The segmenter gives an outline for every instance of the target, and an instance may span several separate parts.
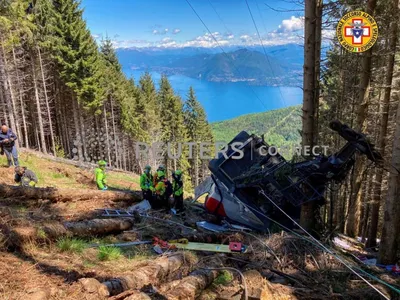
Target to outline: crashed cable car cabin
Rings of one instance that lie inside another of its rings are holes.
[[[339,182],[343,181],[355,162],[356,153],[367,156],[368,159],[376,163],[381,162],[382,157],[374,148],[365,135],[354,130],[338,121],[332,121],[329,127],[348,142],[337,152],[329,156],[321,155],[306,161],[295,163],[288,162],[278,153],[272,155],[266,151],[270,146],[261,138],[255,135],[251,135],[244,131],[240,132],[229,144],[225,155],[221,153],[217,158],[210,161],[209,166],[212,175],[196,189],[196,196],[208,193],[205,203],[205,207],[207,211],[233,223],[240,224],[259,231],[267,231],[272,225],[274,220],[287,227],[293,227],[292,222],[281,212],[279,208],[297,221],[300,216],[300,209],[302,204],[309,201],[316,201],[321,205],[325,202],[324,195],[327,184],[332,181]],[[237,155],[237,142],[241,143],[240,150],[244,154],[240,160],[232,156]]]

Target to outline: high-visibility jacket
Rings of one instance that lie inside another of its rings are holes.
[[[166,190],[166,185],[164,181],[162,180],[160,181],[159,181],[155,187],[156,194],[162,196],[165,194]]]
[[[155,187],[155,191],[157,195],[164,196],[168,197],[172,195],[173,191],[172,185],[170,181],[168,179],[164,178],[165,179],[159,180],[159,181]]]
[[[149,174],[143,173],[140,177],[140,186],[142,190],[146,191],[150,189],[151,191],[154,188],[153,177],[149,172]]]
[[[183,184],[182,180],[178,180],[174,179],[172,185],[173,190],[173,194],[176,196],[181,196],[183,193]]]
[[[34,188],[38,181],[36,174],[32,171],[27,169],[25,169],[23,174],[22,175],[18,174],[15,174],[15,182],[20,184],[21,186],[25,186],[25,187],[29,186]]]
[[[95,169],[95,178],[98,189],[103,189],[107,186],[106,175],[105,169],[99,167]]]

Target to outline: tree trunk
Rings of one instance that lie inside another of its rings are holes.
[[[36,71],[35,69],[33,55],[32,56],[32,60],[31,64],[34,88],[35,97],[37,113],[37,117],[39,129],[40,143],[41,141],[41,148],[42,152],[47,153],[46,141],[45,140],[44,127],[43,123],[41,107],[40,102],[38,89],[37,82]]]
[[[82,145],[83,157],[82,161],[86,161],[87,159],[87,155],[86,136],[85,126],[83,114],[83,109],[80,103],[78,103],[78,113],[80,128],[79,126],[80,132]]]
[[[358,101],[359,105],[355,127],[356,131],[364,132],[366,128],[366,118],[368,111],[369,100],[372,59],[372,47],[364,53],[362,61],[362,66],[358,97]],[[346,231],[349,236],[354,237],[358,236],[358,232],[360,217],[361,206],[360,197],[360,192],[363,174],[365,167],[363,161],[360,159],[356,161],[354,168],[354,173],[353,182],[349,204],[349,214],[348,221],[346,225]],[[376,0],[368,0],[366,12],[373,16],[376,5]]]
[[[19,93],[19,101],[23,126],[24,132],[23,139],[24,137],[24,143],[20,143],[26,148],[29,148],[29,146],[28,131],[26,118],[25,105],[23,100],[22,91],[23,87],[17,65],[16,56],[14,47],[12,48],[13,56],[14,67],[16,71],[16,73],[17,81]],[[22,136],[18,138],[22,139]]]
[[[386,139],[387,135],[389,112],[389,105],[391,93],[391,89],[393,78],[396,48],[397,43],[398,21],[398,10],[399,0],[392,0],[392,11],[393,15],[389,31],[389,54],[387,60],[384,95],[382,104],[382,117],[377,147],[383,157],[385,157]],[[376,177],[374,183],[374,197],[371,206],[371,220],[366,247],[372,247],[376,246],[376,240],[378,228],[379,214],[381,199],[381,194],[383,175],[384,170],[381,168],[376,168]]]
[[[92,237],[98,235],[115,234],[132,228],[134,221],[133,219],[92,219],[92,220],[73,222],[66,222],[62,223],[57,221],[43,223],[40,227],[24,226],[6,227],[8,226],[3,227],[4,234],[7,236],[7,247],[14,247],[23,248],[25,245],[43,240],[43,234],[38,231],[44,232],[47,240],[56,240],[62,237],[70,237],[74,236],[85,237]]]
[[[50,135],[52,150],[54,155],[56,155],[55,144],[54,132],[52,120],[52,116],[49,102],[45,76],[44,74],[43,63],[41,55],[40,49],[38,46],[37,49],[41,74],[42,79],[44,96],[45,98],[45,102],[47,113],[48,118]]]
[[[83,147],[81,132],[80,133],[81,128],[79,124],[79,118],[78,114],[79,104],[78,104],[76,99],[71,99],[71,100],[73,104],[73,116],[75,128],[75,135],[76,139],[75,146],[77,149],[78,159],[79,161],[83,161],[84,159],[83,151],[82,150],[82,145]]]
[[[4,97],[5,103],[7,107],[7,115],[9,116],[10,122],[10,126],[15,132],[16,128],[16,124],[14,116],[14,112],[12,104],[12,88],[10,84],[10,80],[8,72],[6,56],[6,53],[4,47],[4,42],[1,38],[1,42],[2,52],[0,55],[0,79],[2,79],[4,87]]]
[[[119,152],[120,152],[118,148],[117,139],[117,137],[115,125],[115,120],[114,111],[113,100],[112,97],[110,101],[111,103],[111,111],[112,123],[112,127],[114,138],[114,149],[116,162],[115,160],[115,166],[120,169]]]
[[[35,188],[15,186],[0,184],[0,198],[21,197],[28,199],[47,199],[53,202],[82,201],[80,200],[92,200],[96,199],[101,200],[121,201],[125,200],[142,201],[142,196],[140,192],[107,191],[75,189],[68,189],[44,188]]]
[[[140,289],[144,286],[150,284],[154,285],[180,269],[180,268],[184,263],[185,259],[184,254],[180,253],[176,253],[168,257],[164,256],[148,262],[148,264],[135,270],[133,270],[131,274],[127,275],[104,282],[103,283],[109,291],[110,295],[116,295],[121,293],[129,289]]]
[[[379,263],[384,264],[391,264],[397,262],[398,238],[398,234],[400,231],[400,210],[398,202],[400,198],[400,100],[399,102],[397,110],[395,133],[393,145],[393,149],[388,186],[388,192],[385,204],[383,229],[379,251]]]
[[[193,272],[188,276],[183,278],[182,280],[178,280],[174,282],[168,283],[160,287],[159,294],[166,299],[176,300],[185,299],[196,299],[204,289],[206,289],[218,276],[219,272],[215,270],[207,270],[201,269]]]
[[[315,69],[316,57],[316,20],[317,0],[305,1],[305,28],[304,32],[305,36],[304,61],[303,90],[302,140],[302,146],[313,146],[315,131],[315,125],[314,121],[316,108],[315,107],[316,102],[315,99],[315,75],[316,67]],[[316,206],[315,201],[310,201],[302,205],[301,211],[300,224],[307,230],[314,229],[316,221]]]
[[[111,166],[112,165],[111,156],[110,144],[109,137],[109,132],[108,128],[107,115],[105,103],[103,107],[104,109],[104,122],[105,126],[106,136],[107,153],[108,162]]]
[[[318,141],[319,127],[318,123],[319,117],[319,109],[320,87],[320,74],[321,64],[320,66],[321,58],[321,52],[322,30],[322,20],[323,0],[316,0],[315,15],[316,19],[315,20],[315,72],[314,76],[315,76],[314,100],[314,127],[315,133],[313,137],[314,139],[314,145],[317,145]]]

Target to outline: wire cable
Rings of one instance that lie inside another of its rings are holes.
[[[350,265],[328,248],[315,238],[306,230],[291,217],[269,197],[266,195],[263,189],[261,189],[260,194],[262,195],[269,201],[288,218],[297,226],[315,243],[322,249],[331,255],[335,258],[340,262],[354,274],[366,283],[378,293],[383,297],[388,300],[390,300],[390,298],[389,298],[362,276],[355,271]],[[257,212],[262,215],[268,218],[268,216],[267,216],[260,211],[248,205],[244,204],[246,206],[250,209]]]
[[[214,41],[217,45],[218,47],[231,62],[236,71],[238,72],[240,76],[244,77],[240,71],[235,64],[233,59],[228,55],[215,37],[211,31],[200,16],[195,9],[191,4],[189,0],[185,0],[190,7],[201,22],[211,36]],[[257,99],[266,110],[268,110],[268,109],[264,103],[259,97],[251,85],[245,85],[248,86],[250,88],[256,97]]]
[[[297,237],[306,241],[323,250],[324,250],[320,245],[307,238],[292,230],[286,227],[277,221],[271,218],[264,214],[260,211],[252,208],[253,207],[247,206],[249,208],[259,213],[265,217],[269,220],[277,225],[287,232],[289,232]],[[393,286],[377,277],[365,271],[362,268],[356,267],[353,268],[363,273],[367,276],[376,281],[386,286],[396,292],[400,294],[400,289],[396,288],[398,287]],[[230,230],[234,232],[236,231],[234,230]]]
[[[249,0],[245,0],[249,13],[252,19],[254,25],[263,50],[265,56],[268,63],[270,67],[273,78],[276,78],[271,64],[268,56],[265,49],[261,36],[259,32],[258,27],[256,23],[250,7],[248,1]],[[286,106],[284,98],[281,90],[279,86],[278,87],[283,105]]]

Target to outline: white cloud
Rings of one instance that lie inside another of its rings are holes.
[[[167,48],[176,47],[177,45],[176,41],[175,41],[172,39],[168,37],[167,37],[165,38],[164,38],[159,42],[157,46],[159,47],[163,47]]]
[[[304,28],[304,17],[297,17],[293,16],[289,19],[283,20],[282,21],[281,25],[278,26],[278,32],[291,32],[301,30]]]
[[[151,32],[155,35],[164,35],[168,33],[169,29],[168,28],[164,28],[166,29],[160,30],[155,29]]]
[[[283,20],[276,30],[274,30],[265,34],[261,37],[261,41],[257,34],[253,32],[245,32],[240,35],[235,35],[230,32],[221,33],[217,31],[211,34],[207,32],[192,39],[185,41],[178,41],[167,37],[155,42],[151,42],[143,40],[137,40],[119,41],[114,44],[119,48],[134,47],[163,47],[167,48],[198,47],[204,47],[209,48],[221,46],[260,46],[262,44],[266,46],[293,44],[304,44],[303,31],[304,25],[304,17],[293,17]],[[152,31],[154,35],[164,35],[168,33],[175,34],[179,33],[181,31],[178,27],[170,30],[168,28],[162,29],[163,27],[160,26]],[[335,34],[335,30],[331,29],[324,29],[322,33],[323,41],[325,43],[333,38]]]
[[[137,39],[134,39],[130,40],[112,40],[112,44],[113,44],[115,48],[121,48],[140,47],[148,47],[153,45],[149,42],[149,41]]]
[[[250,35],[244,34],[246,35],[241,35],[240,38],[241,42],[245,43],[251,41],[253,39]]]

